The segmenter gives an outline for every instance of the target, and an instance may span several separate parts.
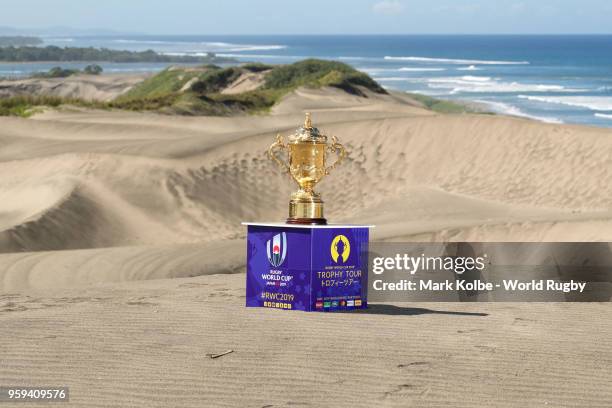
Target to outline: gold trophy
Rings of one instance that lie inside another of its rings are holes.
[[[338,165],[343,161],[346,155],[345,149],[333,135],[331,143],[327,142],[328,137],[312,126],[311,114],[307,112],[304,126],[297,129],[294,134],[288,137],[289,141],[285,144],[281,135],[277,134],[277,139],[268,150],[268,157],[274,161],[298,183],[299,190],[293,193],[289,205],[289,217],[286,223],[293,224],[302,224],[319,225],[327,223],[323,213],[323,202],[320,195],[314,191],[314,187],[324,176],[329,174]],[[337,154],[337,160],[330,166],[326,168],[326,158],[327,152]],[[288,164],[277,156],[277,152],[286,149],[289,160]]]

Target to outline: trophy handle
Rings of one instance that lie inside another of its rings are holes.
[[[278,133],[276,140],[269,148],[267,152],[268,157],[272,160],[284,171],[290,174],[290,169],[289,165],[278,157],[276,153],[277,150],[286,149],[287,147],[283,142],[282,136]]]
[[[325,175],[329,175],[332,170],[337,166],[343,162],[346,156],[346,151],[345,147],[341,144],[335,136],[332,136],[332,142],[327,148],[328,151],[332,153],[336,153],[337,159],[333,164],[325,169]]]

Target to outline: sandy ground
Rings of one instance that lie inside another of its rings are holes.
[[[244,229],[239,222],[284,220],[292,182],[276,170],[263,154],[278,132],[289,134],[303,119],[304,110],[312,110],[316,126],[339,137],[350,152],[348,160],[320,186],[330,221],[377,224],[372,239],[394,241],[608,241],[612,240],[612,131],[603,129],[545,124],[523,119],[483,115],[435,115],[400,95],[360,98],[335,90],[301,90],[287,97],[270,115],[232,118],[192,118],[133,113],[65,111],[45,113],[30,119],[0,118],[0,318],[3,334],[0,340],[0,379],[7,384],[69,385],[74,406],[416,406],[609,407],[612,396],[610,304],[429,304],[373,305],[367,313],[313,314],[244,308]],[[205,355],[234,349],[234,353],[214,360]]]
[[[124,406],[143,407],[294,407],[353,406],[360,407],[609,407],[612,400],[612,329],[610,304],[506,304],[502,303],[478,304],[437,303],[373,305],[365,313],[306,313],[244,307],[244,274],[238,274],[100,285],[72,291],[3,295],[0,377],[8,384],[69,385],[72,405],[98,407]],[[234,352],[214,360],[206,356],[230,350]]]

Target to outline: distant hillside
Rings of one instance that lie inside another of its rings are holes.
[[[19,47],[24,46],[32,46],[39,45],[43,43],[42,39],[37,37],[25,36],[0,36],[0,47],[17,46]]]
[[[146,80],[113,102],[118,106],[129,109],[148,110],[160,110],[168,112],[187,114],[216,114],[221,115],[242,112],[253,112],[264,111],[270,108],[283,96],[301,86],[316,88],[327,86],[336,87],[352,94],[365,96],[363,90],[384,94],[385,90],[366,74],[358,71],[346,64],[338,62],[309,59],[289,65],[248,64],[223,69],[217,66],[209,65],[197,69],[172,67]]]
[[[152,50],[141,51],[114,50],[103,48],[62,47],[52,46],[42,47],[20,46],[5,46],[0,49],[0,61],[9,62],[74,62],[78,61],[91,62],[109,62],[124,63],[147,62],[176,63],[213,63],[218,64],[231,63],[235,63],[238,61],[232,58],[218,57],[213,53],[209,53],[204,56],[175,56],[160,54]]]

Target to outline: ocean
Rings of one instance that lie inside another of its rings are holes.
[[[570,123],[612,127],[612,35],[421,35],[281,36],[151,36],[44,37],[45,45],[105,47],[115,49],[140,50],[152,49],[159,52],[180,55],[196,55],[208,52],[234,57],[241,61],[258,61],[268,63],[288,63],[311,57],[343,61],[367,73],[388,89],[418,93],[445,99],[477,102],[487,106],[491,111],[525,117],[552,123]],[[19,77],[56,66],[82,68],[86,63],[7,63],[0,63],[0,76]],[[168,64],[116,64],[100,63],[106,72],[136,72],[159,71]]]

